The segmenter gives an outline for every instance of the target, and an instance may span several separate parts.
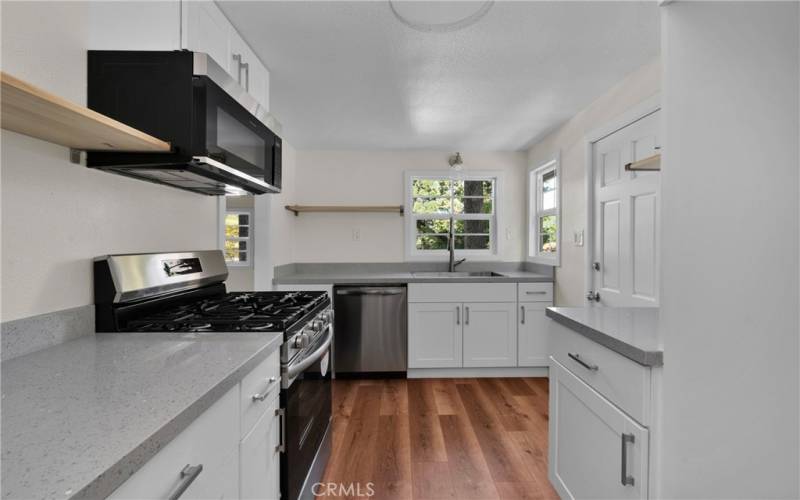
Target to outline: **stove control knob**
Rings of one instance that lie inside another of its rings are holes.
[[[321,315],[322,319],[326,322],[330,322],[332,319],[332,313],[329,311],[324,311]]]
[[[324,328],[325,324],[322,320],[314,320],[312,323],[312,327],[314,331],[320,331]]]
[[[297,349],[301,349],[307,347],[309,344],[309,336],[304,333],[300,333],[294,337],[293,346]]]

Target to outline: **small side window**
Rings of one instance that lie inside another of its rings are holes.
[[[225,235],[224,252],[226,263],[230,266],[249,266],[252,258],[252,232],[251,227],[252,215],[250,212],[238,211],[227,211],[225,219]]]
[[[552,265],[559,265],[560,233],[560,168],[558,156],[540,165],[531,167],[528,174],[529,192],[528,229],[529,236],[528,247],[528,259],[535,262]]]

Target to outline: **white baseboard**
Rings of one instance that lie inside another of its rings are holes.
[[[548,367],[508,367],[486,368],[426,368],[408,369],[407,374],[407,378],[486,378],[511,377],[548,377]]]

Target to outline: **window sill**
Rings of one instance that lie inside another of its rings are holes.
[[[555,267],[560,267],[560,255],[556,255],[555,257],[530,256],[527,259],[528,262],[544,265]]]

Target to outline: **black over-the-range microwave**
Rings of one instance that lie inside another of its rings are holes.
[[[205,194],[214,195],[281,192],[281,139],[262,122],[268,115],[260,104],[206,54],[187,51],[88,51],[88,107],[172,144],[169,153],[110,152],[92,151],[87,154],[87,166]]]

